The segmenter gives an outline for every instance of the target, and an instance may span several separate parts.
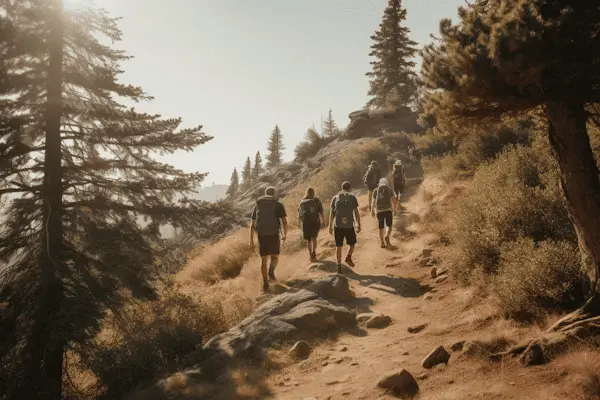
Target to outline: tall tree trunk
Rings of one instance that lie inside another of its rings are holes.
[[[600,272],[600,187],[599,172],[592,151],[586,126],[587,118],[583,103],[575,103],[567,101],[555,101],[546,105],[545,112],[549,122],[548,134],[549,140],[560,169],[560,180],[569,213],[577,234],[579,245],[584,261],[595,275],[593,279],[595,284],[592,288],[592,296],[584,308],[585,314],[592,313],[598,315],[600,308],[597,283]]]
[[[62,170],[61,139],[63,43],[64,28],[62,20],[62,0],[52,0],[52,16],[48,40],[49,56],[47,83],[47,100],[45,116],[45,144],[44,175],[42,192],[43,200],[43,231],[39,264],[40,268],[41,290],[32,323],[32,329],[26,341],[28,359],[25,366],[26,370],[21,393],[27,393],[23,398],[46,400],[58,400],[62,398],[63,358],[65,342],[62,332],[57,332],[54,326],[58,318],[61,305],[63,291],[59,268],[64,261],[62,214]]]

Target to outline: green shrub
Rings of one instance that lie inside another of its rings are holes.
[[[518,240],[504,244],[501,250],[499,267],[497,276],[493,280],[491,289],[499,301],[501,308],[507,317],[519,320],[534,320],[544,315],[545,311],[549,309],[572,308],[582,303],[585,299],[589,285],[589,281],[582,267],[578,247],[571,242],[561,241],[543,241],[536,243],[532,238],[519,238]]]

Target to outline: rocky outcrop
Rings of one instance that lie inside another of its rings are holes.
[[[406,107],[398,107],[396,108],[365,110],[361,110],[355,111],[349,114],[350,122],[345,133],[345,137],[349,139],[372,136],[377,136],[383,132],[387,131],[394,132],[400,131],[411,132],[420,132],[425,129],[417,123],[418,114]]]

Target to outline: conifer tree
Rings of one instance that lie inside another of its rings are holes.
[[[154,154],[193,149],[211,139],[199,127],[177,131],[180,119],[162,119],[158,116],[140,113],[117,103],[117,97],[137,102],[152,99],[139,88],[119,82],[119,64],[129,57],[103,43],[119,42],[121,34],[115,20],[102,11],[93,9],[63,10],[61,0],[0,0],[0,15],[11,27],[15,45],[7,44],[4,35],[0,40],[1,64],[6,70],[0,89],[5,139],[2,162],[0,195],[8,204],[0,210],[0,263],[3,269],[0,284],[0,301],[8,305],[0,330],[0,391],[3,399],[26,399],[55,400],[61,398],[65,349],[82,350],[89,339],[97,333],[106,310],[118,311],[120,305],[130,297],[154,299],[157,257],[164,243],[158,228],[169,223],[179,226],[183,218],[194,218],[193,208],[173,199],[192,193],[202,180],[205,174],[188,174],[153,158]],[[140,217],[147,219],[145,228],[137,222]]]
[[[440,41],[425,48],[422,75],[427,88],[425,111],[439,125],[466,121],[470,124],[501,116],[514,115],[533,110],[543,117],[551,147],[559,168],[560,181],[565,197],[565,202],[578,237],[579,246],[592,274],[592,282],[598,283],[600,272],[600,187],[599,172],[591,149],[588,131],[589,123],[600,123],[600,114],[597,105],[600,101],[600,52],[590,50],[600,48],[600,38],[598,24],[600,13],[597,3],[541,0],[482,0],[469,7],[459,9],[460,21],[454,26],[449,19],[440,21]],[[593,285],[590,299],[582,308],[562,319],[550,328],[553,344],[562,346],[561,338],[566,341],[569,334],[585,342],[584,335],[597,332],[596,321],[600,312],[600,288]],[[540,340],[513,349],[514,353],[524,353],[523,362],[543,362],[547,360]]]
[[[246,161],[243,168],[242,175],[242,181],[243,185],[247,186],[251,184],[252,178],[252,167],[250,157],[247,157]]]
[[[277,124],[271,134],[267,147],[268,152],[267,161],[267,168],[270,169],[277,168],[282,162],[282,153],[285,148],[282,141],[283,136]]]
[[[323,134],[324,138],[332,138],[338,136],[339,136],[340,132],[339,129],[332,116],[332,110],[330,109],[328,113],[328,116],[324,123]]]
[[[259,151],[256,152],[254,166],[252,172],[252,179],[253,181],[257,181],[262,173],[263,171],[262,162],[262,158]]]
[[[415,64],[412,58],[417,54],[416,43],[409,38],[410,30],[402,24],[406,19],[407,11],[402,7],[401,0],[389,0],[379,28],[371,38],[374,42],[371,47],[370,56],[376,59],[370,62],[372,66],[372,71],[365,74],[370,78],[370,88],[368,95],[373,97],[367,104],[368,106],[381,107],[387,106],[391,101],[394,105],[409,106],[415,101],[416,88],[414,68]]]
[[[234,198],[238,191],[239,187],[239,176],[236,168],[234,168],[233,172],[231,177],[230,184],[227,190],[227,195]]]

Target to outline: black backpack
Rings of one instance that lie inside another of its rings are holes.
[[[393,192],[389,187],[385,186],[379,186],[376,190],[376,206],[379,210],[379,208],[384,208],[391,207],[392,203]]]
[[[335,226],[350,225],[352,226],[354,222],[354,207],[355,203],[351,199],[352,194],[348,193],[341,192],[336,196],[335,207]]]
[[[278,202],[276,198],[272,196],[261,196],[256,203],[256,231],[258,235],[274,235],[279,234],[279,228],[280,226],[279,219],[276,213],[276,207]]]
[[[379,180],[381,177],[379,170],[375,168],[369,167],[367,170],[363,179],[366,186],[375,186],[378,184]]]
[[[315,197],[310,199],[304,199],[300,202],[299,209],[299,216],[300,220],[304,223],[317,223],[320,217],[318,203],[318,201]]]

